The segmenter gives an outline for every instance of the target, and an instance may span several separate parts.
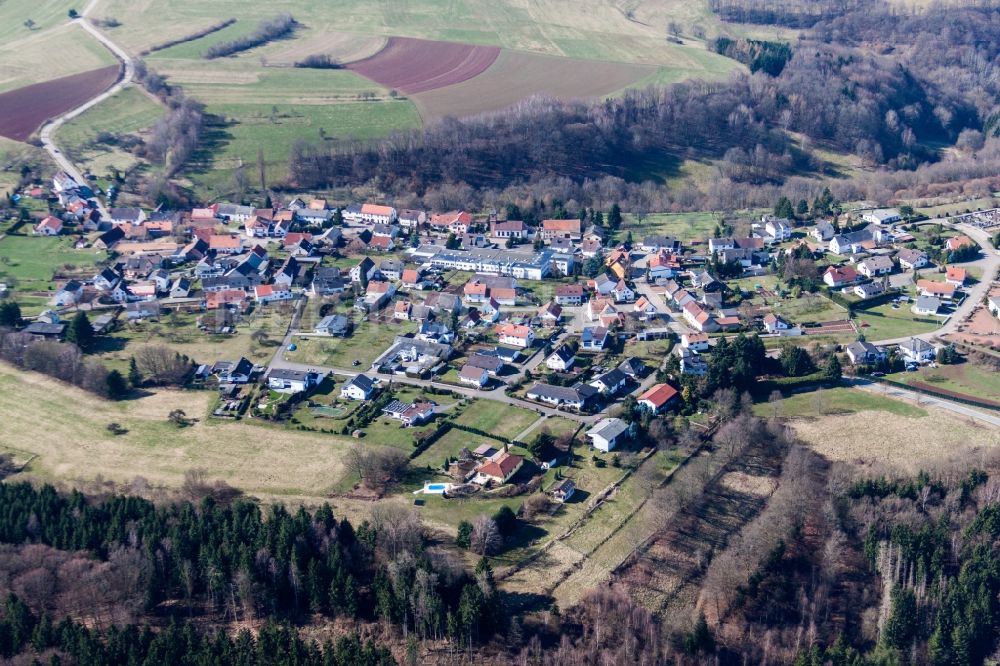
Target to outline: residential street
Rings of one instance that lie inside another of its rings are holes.
[[[962,232],[978,243],[983,255],[976,261],[962,264],[963,267],[975,267],[982,270],[982,279],[977,283],[965,289],[967,295],[965,299],[943,326],[931,332],[914,336],[872,341],[875,345],[889,345],[903,342],[911,337],[916,337],[929,341],[933,338],[955,332],[958,326],[986,296],[1000,267],[1000,258],[993,249],[988,234],[983,230],[964,224],[954,224],[947,222],[942,222],[945,226]]]

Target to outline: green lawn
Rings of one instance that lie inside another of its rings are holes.
[[[907,372],[891,375],[891,379],[907,383],[915,381],[926,383],[939,388],[994,400],[1000,400],[1000,374],[982,366],[969,362],[959,364],[942,366],[935,368],[925,367],[916,372]]]
[[[623,224],[619,234],[622,239],[630,230],[636,243],[641,241],[643,237],[650,235],[666,235],[676,237],[687,243],[694,241],[705,241],[713,235],[713,231],[721,217],[719,213],[705,212],[672,214],[658,213],[645,215],[641,220],[631,214],[624,215]]]
[[[539,415],[534,411],[491,400],[477,400],[469,404],[455,420],[456,423],[507,438],[513,439],[536,420]]]
[[[940,327],[942,323],[931,323],[924,321],[914,321],[918,317],[911,312],[911,303],[900,304],[898,309],[893,309],[889,303],[863,310],[855,311],[854,318],[860,331],[868,341],[891,339],[930,332]],[[922,315],[919,319],[932,319]]]
[[[8,235],[0,241],[0,281],[13,278],[16,284],[13,290],[14,297],[21,305],[23,311],[28,314],[42,310],[55,292],[54,274],[57,270],[62,274],[72,274],[88,280],[92,276],[96,262],[106,259],[107,255],[104,251],[72,249],[70,237],[40,237],[16,235]],[[30,229],[30,225],[23,225],[22,229]]]
[[[375,359],[392,344],[395,337],[416,330],[416,324],[412,322],[387,323],[357,322],[352,335],[346,338],[296,338],[296,344],[298,348],[295,352],[286,352],[286,358],[290,361],[342,368],[357,367],[359,371],[367,371]],[[351,365],[355,359],[361,361],[358,366]]]
[[[790,297],[771,303],[775,312],[798,324],[806,322],[824,322],[848,319],[847,309],[834,303],[823,295],[803,293],[798,298]]]
[[[927,411],[901,401],[853,388],[832,388],[793,395],[775,402],[762,402],[754,405],[754,413],[765,417],[775,415],[786,417],[795,417],[853,413],[863,411],[886,411],[900,416],[917,417],[927,416]]]
[[[14,235],[0,239],[0,271],[14,277],[23,282],[47,283],[51,281],[53,271],[73,267],[93,266],[96,262],[106,259],[106,252],[91,249],[79,250],[73,249],[71,240],[68,236],[54,237],[42,237]],[[21,227],[30,231],[30,224]]]

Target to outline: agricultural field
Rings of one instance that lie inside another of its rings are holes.
[[[0,411],[6,415],[0,438],[0,450],[12,453],[19,462],[30,460],[25,477],[45,481],[87,482],[99,477],[123,484],[141,476],[154,486],[180,487],[185,472],[193,468],[203,469],[209,479],[219,478],[252,495],[271,500],[320,503],[343,474],[342,455],[349,441],[330,435],[301,432],[243,421],[223,422],[205,419],[214,395],[210,392],[158,390],[131,401],[109,402],[36,374],[0,366]],[[168,413],[179,408],[198,422],[181,429],[166,420]],[[116,437],[107,431],[108,423],[119,423],[127,432]]]
[[[112,65],[81,73],[18,88],[0,95],[0,135],[19,141],[26,141],[44,122],[76,107],[93,97],[95,93],[111,86],[119,75],[119,66]]]
[[[568,100],[599,98],[609,95],[638,82],[646,84],[646,78],[656,73],[658,69],[650,65],[585,60],[506,50],[501,52],[495,62],[480,75],[451,85],[418,91],[412,96],[425,120],[447,116],[461,117],[512,106],[524,99],[538,95]]]
[[[5,92],[33,84],[114,65],[116,61],[108,50],[79,26],[68,23],[47,31],[36,30],[11,42],[0,42],[0,92]],[[0,16],[3,12],[4,4],[0,4]]]
[[[386,5],[336,0],[320,4],[301,1],[282,3],[280,10],[289,12],[309,30],[328,25],[341,32],[369,36],[399,36],[447,41],[590,59],[661,64],[676,63],[678,67],[703,70],[707,61],[728,61],[705,51],[701,40],[686,38],[681,46],[664,40],[662,27],[671,19],[691,26],[698,22],[710,35],[719,32],[719,24],[704,1],[687,3],[673,1],[650,6],[623,7],[607,0],[588,0],[570,5],[554,0],[537,3],[518,2],[500,4],[477,0],[443,3],[436,0],[412,0]],[[257,21],[274,15],[280,9],[269,5],[249,5],[238,0],[222,0],[208,4],[190,1],[144,3],[141,7],[123,0],[104,0],[92,11],[95,17],[115,17],[122,25],[109,31],[113,38],[137,52],[153,44],[185,36],[230,17],[238,17],[238,24],[250,24],[251,28],[226,28],[234,35],[249,32]]]
[[[96,174],[104,174],[113,168],[124,171],[138,162],[136,157],[114,146],[97,141],[101,133],[117,134],[139,134],[153,126],[163,113],[163,107],[148,96],[139,87],[131,86],[118,92],[109,99],[65,123],[57,131],[56,138],[61,148],[79,164]]]
[[[661,28],[635,21],[631,16],[643,8],[623,8],[606,0],[591,0],[571,8],[556,0],[500,6],[478,0],[464,0],[446,5],[433,0],[410,0],[392,7],[339,1],[320,4],[291,1],[280,6],[300,22],[294,34],[231,57],[208,60],[202,58],[209,46],[249,34],[260,19],[272,17],[280,8],[226,0],[208,4],[188,1],[145,3],[141,9],[122,0],[101,0],[92,13],[96,18],[114,18],[122,25],[105,29],[110,38],[136,54],[157,44],[191,35],[235,16],[236,22],[212,34],[147,54],[147,63],[221,119],[207,134],[206,147],[183,174],[199,199],[218,200],[234,192],[233,175],[240,166],[256,165],[258,148],[263,149],[268,184],[286,180],[289,149],[295,142],[380,137],[446,116],[461,116],[504,108],[538,93],[572,100],[617,94],[628,86],[658,84],[694,77],[721,78],[742,65],[704,49],[704,40],[686,39],[682,45],[665,41]],[[654,13],[696,23],[712,35],[718,24],[705,2],[671,2]],[[311,55],[325,55],[367,76],[369,80],[347,69],[299,69],[291,66]],[[642,171],[663,171],[660,165],[640,165]]]
[[[908,303],[900,304],[897,309],[892,309],[892,304],[888,303],[862,310],[855,311],[854,318],[860,332],[870,341],[893,339],[930,332],[940,327],[940,322],[932,321],[932,317],[914,315]]]
[[[480,75],[492,66],[500,54],[500,48],[399,37],[391,37],[383,49],[370,57],[348,64],[349,69],[387,88],[397,90],[406,94],[413,94],[459,84]],[[463,115],[460,111],[453,115]]]

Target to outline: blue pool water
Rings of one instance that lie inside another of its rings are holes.
[[[425,488],[430,491],[442,491],[446,489],[446,485],[442,484],[430,484]]]

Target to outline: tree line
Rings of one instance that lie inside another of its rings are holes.
[[[501,626],[499,599],[489,565],[482,561],[474,574],[466,571],[460,563],[427,551],[422,528],[415,516],[379,509],[356,529],[346,518],[337,520],[328,504],[311,513],[301,508],[293,514],[278,504],[265,511],[245,499],[227,505],[207,496],[197,507],[189,502],[159,506],[135,496],[116,496],[93,502],[77,491],[62,495],[49,485],[37,489],[26,483],[0,484],[0,504],[6,508],[0,520],[0,542],[11,544],[43,544],[62,551],[87,551],[100,560],[112,558],[129,570],[124,594],[148,613],[164,602],[177,602],[190,609],[203,607],[234,621],[250,621],[271,617],[295,622],[314,615],[381,621],[423,638],[448,639],[471,646],[487,638]]]
[[[67,329],[67,342],[42,339],[14,328],[0,325],[0,359],[17,367],[41,373],[73,385],[100,396],[115,399],[124,397],[128,390],[128,384],[124,376],[117,370],[109,370],[99,361],[86,358],[81,348],[75,341],[84,346],[88,345],[94,331],[83,313],[78,313]]]
[[[286,36],[293,32],[298,24],[291,14],[285,13],[261,21],[252,33],[238,38],[214,44],[207,49],[204,56],[207,60],[228,56],[248,50]]]
[[[8,595],[2,608],[3,617],[0,621],[0,656],[9,659],[22,654],[50,655],[52,665],[61,663],[59,655],[68,656],[77,666],[125,666],[135,664],[174,664],[179,666],[209,664],[228,666],[255,664],[278,666],[388,666],[397,664],[390,651],[369,641],[362,642],[356,634],[340,637],[336,642],[328,641],[321,645],[314,640],[306,641],[290,626],[265,623],[255,636],[245,628],[233,637],[220,630],[212,635],[201,631],[190,623],[172,623],[162,630],[154,632],[150,626],[133,624],[99,631],[67,618],[55,623],[46,615],[39,616],[16,595]]]

